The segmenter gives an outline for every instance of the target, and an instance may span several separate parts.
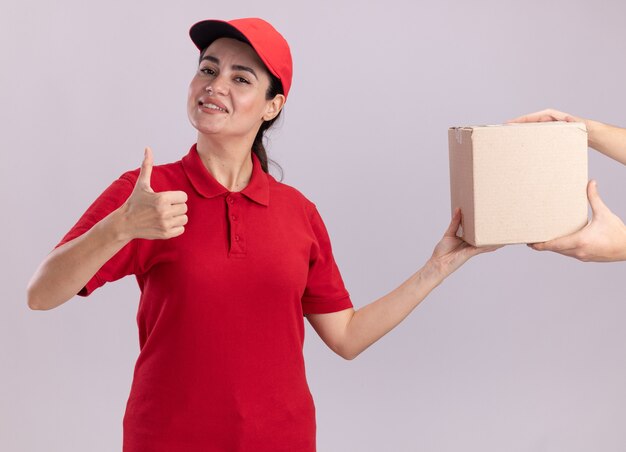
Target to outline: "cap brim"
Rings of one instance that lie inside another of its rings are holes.
[[[195,24],[190,28],[189,33],[191,39],[199,50],[202,50],[209,46],[211,43],[217,39],[226,37],[236,39],[250,44],[249,40],[238,30],[233,26],[224,21],[216,20],[205,20]]]

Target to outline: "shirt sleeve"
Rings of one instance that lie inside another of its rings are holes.
[[[303,310],[304,314],[318,314],[336,312],[353,307],[349,294],[346,289],[333,255],[329,235],[320,215],[313,204],[309,215],[310,223],[314,236],[314,241],[311,247],[307,282],[302,301]]]
[[[135,183],[134,177],[130,173],[126,173],[111,184],[88,208],[76,223],[55,247],[56,248],[80,236],[89,230],[97,223],[122,205],[130,195]],[[135,254],[136,240],[132,240],[105,263],[77,294],[85,297],[107,282],[112,282],[135,272]]]

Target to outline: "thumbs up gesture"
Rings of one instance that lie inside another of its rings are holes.
[[[181,235],[188,220],[187,213],[187,194],[182,191],[167,191],[155,193],[151,186],[151,176],[153,164],[152,150],[148,146],[144,153],[144,158],[137,181],[133,190],[123,207],[125,213],[127,232],[131,239],[137,238],[150,239],[168,239]]]

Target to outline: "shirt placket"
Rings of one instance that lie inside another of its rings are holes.
[[[227,218],[229,225],[229,256],[236,257],[245,257],[246,253],[246,240],[242,215],[243,211],[243,198],[238,193],[232,193],[226,196]]]

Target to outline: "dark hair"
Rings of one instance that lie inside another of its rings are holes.
[[[280,171],[282,181],[283,174],[283,170],[275,161],[268,159],[266,150],[263,142],[265,133],[278,119],[282,113],[282,109],[277,116],[270,120],[262,123],[256,135],[252,145],[252,151],[255,153],[259,160],[262,168],[265,173],[269,173],[268,163],[271,163],[278,167]],[[279,94],[284,94],[283,86],[280,80],[266,68],[265,69],[270,79],[270,83],[266,93],[266,100],[270,100]],[[207,47],[206,47],[200,52],[199,63],[200,64]]]
[[[281,173],[281,180],[283,175],[283,170],[277,163],[269,159],[268,159],[265,147],[263,141],[265,132],[272,127],[272,126],[278,119],[282,113],[282,109],[275,118],[262,123],[256,135],[252,147],[252,151],[258,156],[263,171],[267,173],[269,172],[268,163],[272,163],[278,167]],[[275,76],[268,71],[270,82],[268,89],[266,92],[266,100],[270,100],[279,94],[284,94],[284,93],[281,81]]]

